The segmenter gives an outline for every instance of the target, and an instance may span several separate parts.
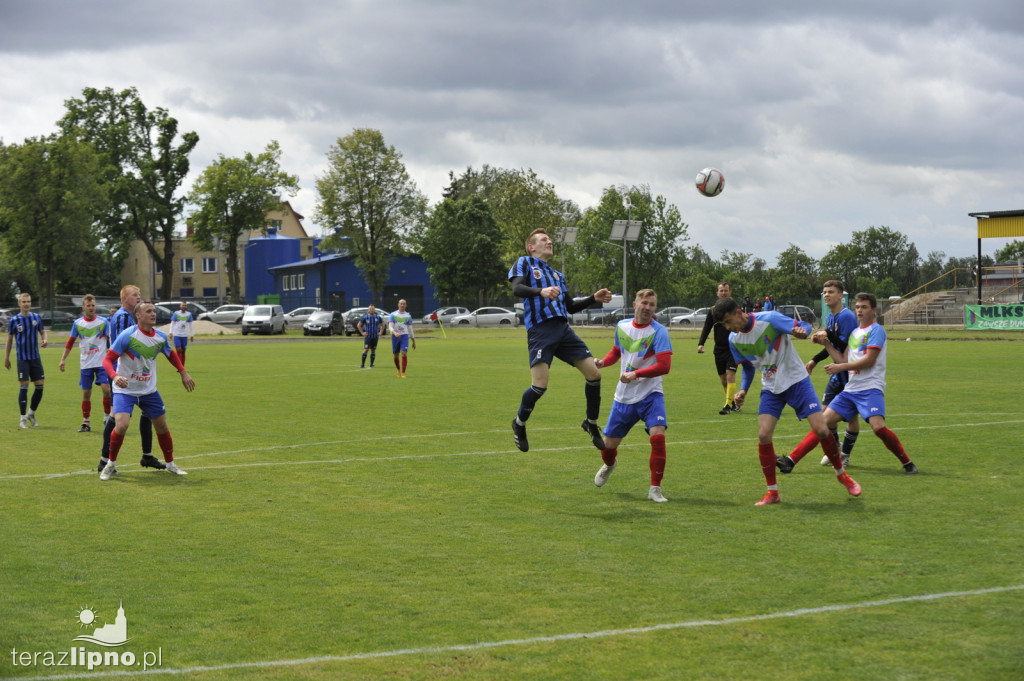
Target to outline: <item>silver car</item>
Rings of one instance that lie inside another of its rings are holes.
[[[317,307],[299,307],[285,314],[285,319],[286,323],[295,327],[299,327],[315,313],[321,311],[321,308]]]
[[[436,309],[432,312],[424,316],[422,320],[423,324],[431,324],[436,325],[439,323],[446,326],[451,324],[453,318],[460,315],[465,315],[471,312],[465,307],[450,306]]]
[[[708,314],[709,314],[711,309],[708,306],[687,314],[676,316],[671,319],[670,325],[675,326],[691,327],[698,326],[702,327]]]
[[[240,324],[246,306],[243,304],[224,304],[211,311],[202,313],[197,318],[197,320],[204,320],[219,324]]]
[[[519,319],[515,311],[504,308],[494,307],[482,307],[470,313],[453,317],[451,321],[451,326],[473,326],[477,327],[498,326],[506,326],[510,327],[518,325]]]

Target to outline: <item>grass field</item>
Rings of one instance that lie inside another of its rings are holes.
[[[677,354],[665,383],[670,422],[664,505],[647,501],[649,444],[639,428],[624,441],[615,475],[599,490],[592,483],[601,458],[578,425],[583,415],[583,379],[567,365],[553,367],[551,386],[529,423],[530,452],[514,449],[508,424],[529,381],[524,331],[455,331],[421,336],[404,380],[396,378],[386,338],[375,370],[360,370],[358,340],[201,339],[189,347],[188,365],[198,387],[188,395],[167,363],[160,366],[160,385],[184,478],[138,468],[138,434],[134,421],[122,453],[119,478],[102,484],[95,473],[101,434],[76,434],[80,419],[77,371],[58,373],[59,346],[43,351],[48,378],[36,430],[18,430],[15,375],[0,382],[0,579],[0,678],[102,678],[141,671],[144,657],[160,655],[150,673],[200,679],[503,679],[786,679],[1024,679],[1024,509],[1021,498],[1024,410],[1020,392],[1024,342],[961,342],[953,332],[939,340],[889,343],[888,424],[900,437],[922,474],[909,477],[878,439],[865,432],[856,446],[850,472],[864,487],[863,497],[851,498],[813,452],[791,476],[780,476],[781,505],[754,508],[765,489],[756,454],[756,393],[741,414],[718,416],[721,397],[711,355],[696,355],[696,333],[672,333]],[[93,631],[80,622],[85,608],[111,623],[123,603],[130,642],[115,650],[135,655],[137,666],[56,666],[61,650],[105,651],[73,638]],[[778,425],[776,447],[781,455],[807,430],[789,413]],[[610,347],[609,329],[581,331],[598,356]],[[605,370],[603,417],[614,390],[617,367]],[[808,358],[814,345],[797,344]]]

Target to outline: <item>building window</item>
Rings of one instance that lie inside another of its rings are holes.
[[[203,298],[216,298],[218,295],[217,288],[213,287],[203,287]]]
[[[180,273],[187,273],[189,274],[194,273],[194,258],[180,258]]]
[[[296,288],[300,290],[304,289],[304,273],[296,274]]]
[[[158,274],[162,274],[162,270],[161,263],[158,261],[153,261],[155,266],[155,273]]]
[[[180,297],[185,298],[190,298],[194,297],[194,288],[180,288]]]
[[[276,233],[281,231],[282,225],[282,220],[269,220],[267,230],[268,233]]]
[[[202,271],[205,273],[217,273],[217,259],[214,257],[203,257],[202,260]]]

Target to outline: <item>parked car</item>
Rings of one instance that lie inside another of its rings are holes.
[[[439,319],[441,324],[447,326],[451,324],[451,321],[455,316],[469,314],[470,312],[467,308],[450,306],[439,308],[424,316],[422,320],[423,324],[432,324],[437,325]]]
[[[311,314],[307,320],[303,323],[303,336],[318,335],[323,335],[330,336],[336,333],[340,334],[344,332],[344,322],[341,311],[325,311],[321,310]]]
[[[241,323],[244,312],[246,306],[242,304],[226,304],[218,307],[212,311],[201,313],[196,320],[203,320],[221,324],[239,324]]]
[[[346,336],[356,335],[360,334],[357,327],[358,322],[367,314],[368,307],[357,307],[349,310],[343,313],[344,323],[344,331]],[[379,308],[375,308],[376,312],[385,322],[381,330],[382,335],[387,335],[387,319],[390,313]]]
[[[40,310],[38,313],[42,320],[44,327],[52,327],[53,323],[70,325],[77,317],[69,312],[58,310],[52,312],[49,310]],[[20,308],[14,313],[16,314],[20,313]]]
[[[243,314],[242,325],[242,334],[246,335],[251,332],[268,334],[279,333],[284,334],[287,324],[282,306],[266,304],[249,305]]]
[[[670,325],[672,318],[693,313],[694,309],[683,306],[676,306],[674,307],[667,307],[657,311],[655,317],[658,322],[666,326]]]
[[[606,326],[611,326],[616,325],[624,319],[633,318],[634,312],[629,309],[617,309],[615,310],[606,310],[592,316],[590,322],[592,324],[598,324]]]
[[[297,328],[301,326],[310,318],[313,313],[322,311],[322,308],[316,307],[299,307],[285,314],[285,319],[287,323]]]
[[[198,319],[200,315],[210,311],[202,304],[191,301],[186,301],[186,309],[193,314],[193,319]],[[174,312],[180,311],[181,300],[176,301],[162,301],[155,304],[162,306]]]
[[[494,307],[482,307],[470,313],[456,316],[451,321],[451,326],[474,326],[478,327],[493,326],[516,326],[519,322],[519,318],[515,311],[504,308]]]
[[[178,308],[171,309],[164,305],[160,304],[154,305],[157,315],[157,320],[156,322],[157,326],[162,326],[171,322],[172,315]]]
[[[670,322],[670,325],[675,326],[691,327],[698,326],[702,327],[708,314],[710,313],[710,307],[703,307],[693,312],[673,317]]]
[[[13,308],[6,308],[0,309],[0,325],[1,323],[5,331],[11,317],[15,315],[20,313],[20,308],[17,307]]]
[[[782,314],[801,321],[807,322],[814,326],[817,322],[818,318],[814,311],[809,307],[802,305],[779,305],[776,309]]]

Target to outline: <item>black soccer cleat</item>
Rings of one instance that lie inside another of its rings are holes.
[[[144,467],[148,467],[160,470],[166,469],[166,464],[160,461],[150,454],[144,454],[140,461],[140,466]]]
[[[89,424],[87,423],[83,423],[77,432],[81,433],[84,432],[90,432],[91,428]]]
[[[733,408],[728,405],[726,405],[719,411],[719,415],[726,415],[730,414],[733,410]]]
[[[778,456],[776,459],[776,463],[780,473],[787,474],[791,473],[795,466],[795,462],[788,456]]]
[[[913,462],[909,462],[904,465],[905,474],[909,475],[918,474],[918,469]]]
[[[600,429],[595,422],[593,423],[587,419],[584,419],[581,424],[581,427],[591,438],[593,445],[600,450],[604,450],[604,439]]]
[[[516,446],[520,451],[525,452],[529,451],[529,447],[525,425],[520,425],[515,418],[512,421],[513,440]]]

